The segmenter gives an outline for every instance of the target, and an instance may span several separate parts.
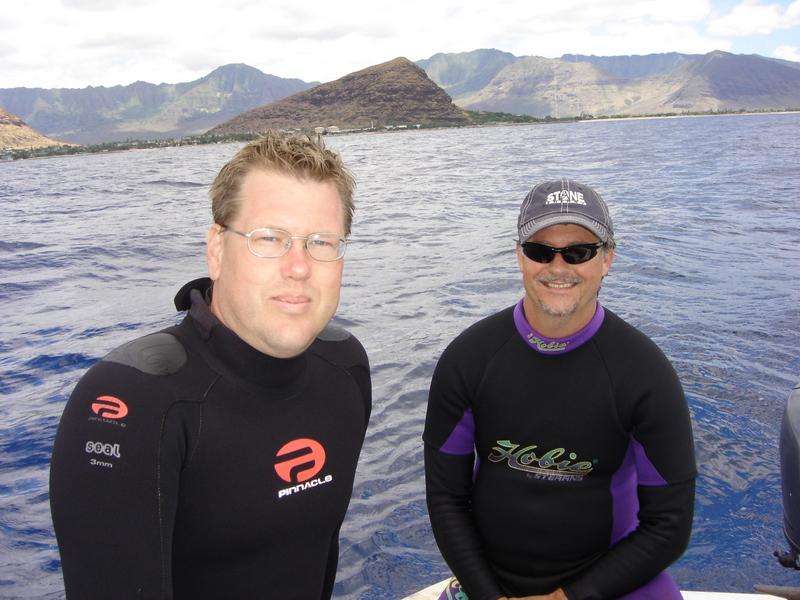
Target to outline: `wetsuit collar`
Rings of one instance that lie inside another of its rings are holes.
[[[277,388],[294,388],[301,383],[307,360],[306,353],[288,359],[272,357],[256,350],[218,320],[209,308],[210,294],[210,280],[201,279],[194,281],[195,287],[187,290],[185,285],[179,294],[183,293],[188,296],[189,312],[184,324],[188,321],[192,325],[191,329],[202,338],[205,357],[213,367],[228,375],[260,387]],[[181,305],[186,306],[185,300]],[[176,297],[176,306],[179,304]]]
[[[518,332],[525,342],[533,349],[543,354],[550,354],[554,355],[566,353],[579,347],[589,340],[597,331],[603,323],[604,317],[604,309],[597,301],[595,313],[589,323],[579,331],[569,336],[562,338],[551,338],[543,335],[532,328],[525,317],[522,298],[513,309],[514,321]]]

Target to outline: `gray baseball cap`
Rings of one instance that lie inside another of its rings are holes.
[[[612,220],[607,206],[599,193],[587,185],[567,179],[538,183],[527,195],[521,206],[517,224],[520,243],[524,242],[540,230],[555,224],[576,224],[584,227],[596,235],[601,241],[606,242],[613,239],[614,234]]]

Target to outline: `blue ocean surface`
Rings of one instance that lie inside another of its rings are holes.
[[[778,441],[782,413],[789,392],[800,379],[800,113],[587,122],[399,132],[330,137],[325,142],[340,152],[358,177],[357,208],[337,321],[357,335],[368,351],[373,371],[374,409],[342,538],[335,598],[397,599],[448,575],[433,540],[425,507],[421,435],[429,377],[444,346],[469,324],[517,301],[523,292],[514,256],[515,221],[518,207],[531,185],[546,178],[570,177],[594,185],[609,201],[618,234],[617,257],[601,293],[602,303],[652,337],[675,364],[690,402],[699,471],[694,527],[689,550],[670,570],[684,590],[749,591],[754,583],[800,585],[800,574],[784,570],[771,555],[783,547]],[[205,274],[205,235],[210,219],[207,185],[238,148],[238,143],[0,163],[0,304],[3,308],[0,341],[0,598],[62,598],[63,585],[48,503],[48,463],[58,420],[73,386],[89,366],[120,343],[178,322],[171,298],[185,281]]]

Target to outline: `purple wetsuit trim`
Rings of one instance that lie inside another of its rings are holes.
[[[595,312],[589,323],[579,331],[565,338],[550,338],[543,335],[532,328],[525,317],[523,305],[524,300],[520,300],[514,309],[514,319],[517,330],[525,342],[532,348],[542,354],[559,355],[575,349],[586,343],[598,330],[604,321],[604,310],[598,301]]]
[[[612,525],[610,545],[615,544],[634,530],[638,524],[637,516],[639,508],[637,492],[638,479],[633,437],[631,436],[627,452],[619,468],[611,478],[610,491],[612,498]]]
[[[631,435],[631,442],[635,455],[635,459],[638,476],[638,481],[639,485],[650,486],[661,486],[668,485],[667,481],[663,478],[656,468],[647,456],[644,447]]]
[[[637,485],[668,485],[648,458],[642,445],[631,435],[628,449],[620,467],[612,477],[610,489],[613,500],[612,505],[613,517],[610,542],[612,546],[636,529],[638,522],[637,514],[639,509]],[[662,572],[647,584],[624,596],[619,600],[682,600],[679,589],[667,572]]]
[[[663,571],[649,582],[643,586],[619,598],[618,600],[683,600],[683,597],[674,581],[666,571]]]
[[[634,530],[638,524],[637,514],[639,509],[637,490],[637,485],[650,486],[662,486],[667,484],[648,457],[642,445],[631,434],[628,449],[621,465],[612,477],[610,487],[612,498],[613,521],[610,544],[614,544]]]
[[[440,451],[447,454],[464,455],[472,454],[474,449],[475,422],[471,410],[467,409],[464,413],[462,417],[454,428],[446,441],[440,449]]]

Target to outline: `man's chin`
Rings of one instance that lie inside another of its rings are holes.
[[[559,318],[568,318],[573,316],[576,312],[577,306],[574,304],[570,306],[558,306],[542,305],[541,307],[543,312],[550,317]]]
[[[291,358],[301,354],[310,347],[324,327],[309,327],[302,330],[298,330],[297,325],[291,326],[286,324],[286,328],[275,336],[265,341],[265,346],[271,351],[265,352],[278,358]],[[286,331],[292,331],[292,335],[280,335]]]

